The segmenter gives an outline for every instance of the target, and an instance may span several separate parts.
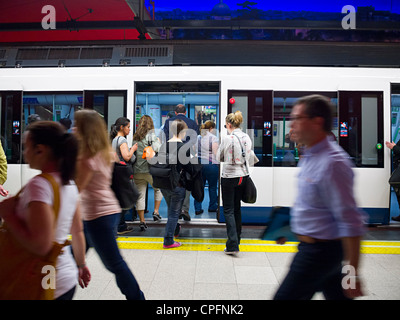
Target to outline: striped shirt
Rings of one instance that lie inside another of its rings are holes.
[[[291,211],[291,228],[294,233],[308,236],[319,239],[336,239],[344,237],[348,237],[361,236],[366,232],[365,225],[367,218],[366,214],[357,207],[353,192],[353,183],[354,175],[349,157],[337,143],[325,139],[310,148],[305,149],[305,153],[299,163],[300,171],[298,177],[298,195],[294,205]]]

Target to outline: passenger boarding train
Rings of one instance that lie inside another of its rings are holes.
[[[224,127],[226,114],[238,110],[242,111],[244,118],[242,130],[251,130],[255,154],[261,160],[249,171],[258,189],[258,198],[255,204],[242,204],[243,224],[261,224],[267,221],[273,206],[292,206],[296,195],[299,149],[287,138],[290,127],[289,115],[296,99],[309,94],[318,93],[329,97],[336,108],[333,126],[333,133],[337,141],[349,154],[354,164],[356,198],[358,205],[369,214],[369,223],[388,224],[390,215],[390,187],[388,183],[392,165],[391,151],[385,147],[385,141],[399,140],[397,129],[399,102],[397,106],[400,83],[400,70],[388,68],[368,68],[233,66],[216,67],[200,66],[161,66],[147,67],[119,66],[115,67],[13,68],[0,68],[0,100],[1,116],[0,129],[3,147],[8,161],[8,179],[4,186],[14,195],[36,172],[24,164],[22,153],[22,136],[26,128],[29,114],[38,114],[41,119],[58,121],[63,118],[74,119],[74,112],[82,108],[93,108],[103,115],[108,127],[120,116],[128,116],[132,129],[144,113],[152,116],[156,129],[162,126],[168,114],[178,104],[184,104],[187,108],[189,117],[201,124],[207,120],[214,120],[221,135],[226,133]],[[218,214],[218,221],[224,222],[223,214]],[[131,144],[133,129],[128,139]]]

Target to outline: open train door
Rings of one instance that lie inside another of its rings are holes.
[[[253,204],[246,204],[242,203],[242,222],[252,224],[263,224],[267,221],[269,214],[267,207],[271,207],[273,196],[273,185],[272,154],[273,145],[272,141],[273,137],[273,91],[228,90],[227,104],[228,102],[227,114],[232,112],[241,111],[243,116],[243,122],[241,129],[249,135],[252,140],[254,151],[259,161],[254,167],[250,167],[250,174],[257,188],[257,202]],[[218,216],[218,222],[226,222],[222,211],[222,198],[220,195],[220,212]],[[225,115],[221,117],[221,128],[225,123]]]

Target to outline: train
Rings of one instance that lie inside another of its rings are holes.
[[[391,191],[388,181],[391,174],[392,162],[391,151],[385,147],[385,141],[397,140],[400,108],[400,68],[347,67],[241,66],[135,66],[128,65],[109,66],[82,66],[32,67],[26,66],[0,67],[0,133],[8,164],[8,179],[4,186],[13,195],[37,172],[23,162],[23,134],[28,124],[29,115],[36,114],[42,119],[56,121],[66,117],[73,121],[75,111],[84,108],[96,109],[104,118],[109,128],[119,116],[127,116],[136,125],[143,113],[151,116],[157,129],[162,126],[168,114],[178,104],[184,104],[188,111],[187,116],[200,123],[209,120],[215,121],[219,135],[227,134],[224,128],[226,115],[239,109],[244,117],[242,130],[249,133],[253,141],[254,151],[260,161],[249,170],[258,192],[256,204],[242,204],[242,218],[244,224],[266,224],[273,207],[292,207],[296,196],[299,150],[288,138],[290,127],[290,112],[297,98],[311,94],[321,94],[327,96],[336,108],[333,120],[333,137],[348,153],[354,164],[355,181],[354,190],[358,206],[368,213],[370,224],[388,224],[390,219],[390,201]],[[225,222],[221,209],[215,221]],[[132,132],[127,140],[132,141]],[[223,202],[219,194],[220,207]]]

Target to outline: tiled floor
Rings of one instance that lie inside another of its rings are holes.
[[[238,257],[227,256],[223,252],[211,251],[137,250],[122,249],[122,253],[138,281],[145,295],[147,300],[237,300],[267,300],[272,299],[276,290],[286,274],[294,253],[241,252]],[[400,300],[400,255],[372,254],[363,254],[361,258],[361,268],[360,272],[363,279],[365,296],[359,299],[390,300]],[[124,299],[117,286],[113,275],[104,268],[95,251],[91,248],[86,258],[92,274],[92,280],[88,288],[77,290],[74,299],[79,300],[115,300]],[[322,294],[316,294],[313,299],[323,299]]]

